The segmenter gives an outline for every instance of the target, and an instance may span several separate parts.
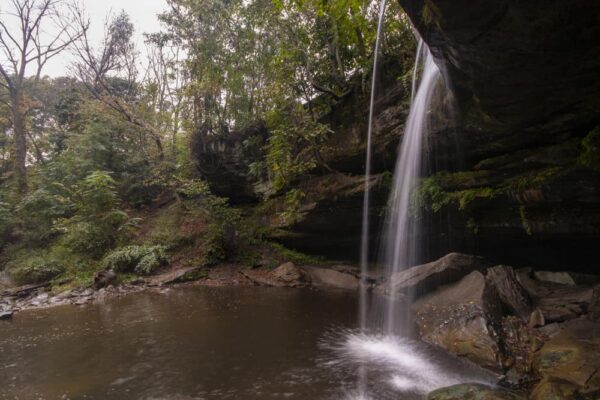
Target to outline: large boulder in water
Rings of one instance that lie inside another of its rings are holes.
[[[428,394],[427,400],[526,400],[526,396],[519,393],[512,392],[499,388],[493,388],[485,385],[477,384],[459,384],[453,386],[442,388],[434,391]]]
[[[419,296],[427,293],[433,289],[446,284],[452,283],[462,278],[466,275],[477,270],[482,270],[490,264],[481,257],[458,253],[451,253],[437,260],[401,271],[392,275],[388,284],[380,288],[380,290],[402,294],[410,293]]]
[[[312,284],[312,286],[317,287],[338,289],[347,290],[357,290],[359,286],[359,279],[351,274],[338,271],[333,269],[313,267],[304,267],[305,271],[310,277]]]
[[[415,320],[422,339],[428,342],[441,347],[454,354],[465,357],[478,364],[491,369],[500,369],[501,365],[498,327],[497,321],[501,318],[501,305],[495,291],[486,282],[485,276],[480,271],[473,271],[458,282],[442,288],[435,292],[420,298],[413,306],[416,316]]]

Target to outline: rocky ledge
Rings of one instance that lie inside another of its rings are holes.
[[[401,297],[409,293],[415,294],[415,300],[412,306],[416,330],[421,339],[458,356],[463,357],[501,375],[500,385],[504,389],[495,389],[472,385],[461,385],[440,390],[430,394],[429,399],[527,399],[523,393],[528,393],[531,400],[554,399],[597,399],[600,394],[600,287],[597,276],[519,269],[503,265],[493,266],[480,257],[452,253],[436,261],[408,269],[395,275],[387,282],[378,285],[376,291],[384,296],[394,290]]]

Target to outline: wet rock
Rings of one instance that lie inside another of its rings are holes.
[[[532,331],[523,319],[513,316],[506,316],[502,318],[500,330],[499,344],[501,349],[500,354],[503,368],[509,370],[513,375],[517,374],[522,376],[519,380],[525,380],[525,375],[530,373],[530,368],[535,339],[532,335]]]
[[[271,271],[264,269],[254,269],[241,271],[244,276],[253,282],[258,285],[281,287],[301,287],[308,286],[311,282],[312,278],[305,268],[297,266],[290,262],[283,264]]]
[[[563,327],[561,324],[557,323],[552,323],[537,329],[536,331],[543,336],[544,339],[547,340],[555,336],[561,331]]]
[[[537,375],[547,381],[564,381],[576,386],[578,392],[585,393],[593,392],[600,389],[600,343],[600,324],[583,319],[567,322],[559,333],[545,343],[541,349],[535,354],[532,365]]]
[[[283,284],[283,285],[293,287],[297,287],[304,286],[310,283],[311,279],[310,275],[303,269],[290,262],[286,262],[275,269],[270,274],[272,279]]]
[[[433,289],[443,285],[452,283],[462,278],[473,271],[477,270],[481,270],[490,265],[481,257],[458,253],[451,253],[435,261],[425,264],[413,267],[397,273],[392,276],[388,285],[379,289],[388,292],[393,291],[400,294],[411,292],[418,296],[425,294]]]
[[[567,272],[560,272],[538,271],[533,272],[534,278],[540,281],[572,286],[576,285],[575,281],[571,275]]]
[[[172,270],[162,274],[157,275],[147,278],[146,282],[150,286],[159,286],[171,284],[180,282],[180,281],[185,275],[190,273],[196,269],[196,267],[187,267],[189,268],[184,268]]]
[[[325,268],[311,267],[305,267],[305,270],[310,277],[312,284],[312,286],[317,287],[332,288],[346,290],[357,290],[359,286],[359,279],[352,275],[334,270]]]
[[[593,289],[592,296],[589,307],[589,316],[591,320],[598,322],[600,322],[600,285],[598,285]]]
[[[577,389],[577,386],[571,383],[562,380],[544,379],[538,383],[533,390],[530,396],[530,400],[563,400],[572,399]]]
[[[427,400],[526,400],[526,396],[515,392],[511,392],[500,388],[494,388],[479,384],[459,384],[456,385],[436,390],[428,394]]]
[[[548,294],[543,297],[538,299],[537,304],[544,316],[546,322],[563,322],[577,318],[586,312],[591,302],[593,289],[588,287],[572,286],[555,286],[549,290]]]
[[[552,291],[549,287],[542,282],[533,279],[533,273],[531,268],[524,268],[516,271],[516,275],[519,282],[524,289],[532,299],[540,298],[547,295]]]
[[[501,304],[494,290],[487,285],[484,275],[478,271],[473,271],[458,282],[441,288],[435,292],[427,295],[415,302],[413,308],[416,314],[416,323],[422,339],[428,342],[441,347],[454,354],[465,357],[476,363],[488,368],[501,369],[500,350],[498,339],[499,335],[497,329],[501,316]]]
[[[0,320],[8,320],[12,319],[14,312],[13,310],[8,310],[6,311],[0,311]]]
[[[487,282],[494,287],[502,303],[514,314],[524,319],[528,318],[531,312],[532,301],[526,291],[520,284],[512,267],[500,265],[488,269],[486,275]]]
[[[100,271],[94,276],[94,280],[93,287],[97,290],[106,287],[115,283],[117,278],[117,276],[115,272],[111,270],[104,271]]]

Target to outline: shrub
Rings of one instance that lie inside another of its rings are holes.
[[[116,192],[114,179],[105,171],[95,171],[89,175],[77,185],[75,192],[77,210],[74,216],[59,222],[57,226],[65,233],[64,244],[74,252],[87,255],[93,258],[99,258],[126,236],[128,229],[132,226],[134,221],[130,220],[126,212],[118,209],[119,199]]]
[[[103,260],[103,264],[105,268],[114,270],[118,272],[135,272],[144,275],[149,275],[156,271],[159,267],[167,265],[169,261],[166,252],[165,246],[131,245],[116,250],[107,255]]]
[[[33,256],[23,260],[19,259],[10,262],[7,266],[8,273],[15,282],[20,285],[27,284],[34,284],[46,282],[64,272],[65,268],[58,261],[41,256]]]
[[[0,201],[0,249],[4,246],[9,242],[12,230],[16,222],[11,208],[9,204]]]
[[[73,205],[68,197],[62,195],[46,189],[38,189],[25,196],[16,209],[17,213],[21,219],[24,231],[25,238],[37,242],[47,240],[57,233],[54,226],[55,223],[58,219],[67,217],[71,215],[73,211]]]

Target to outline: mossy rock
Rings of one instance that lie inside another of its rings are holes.
[[[209,274],[208,270],[203,268],[193,268],[180,276],[173,280],[173,283],[180,283],[191,282],[200,280],[208,278]]]

